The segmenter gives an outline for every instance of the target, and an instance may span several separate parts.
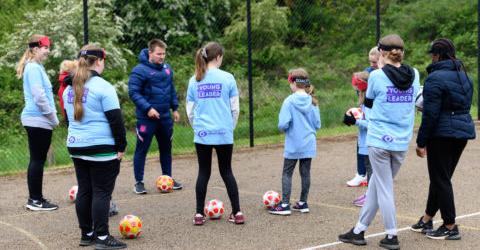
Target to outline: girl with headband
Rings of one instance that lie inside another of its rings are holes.
[[[101,77],[105,64],[106,51],[95,45],[85,45],[79,53],[78,65],[73,78],[73,84],[65,89],[63,96],[66,114],[69,122],[67,141],[67,147],[74,163],[78,186],[78,190],[76,202],[76,211],[81,231],[80,246],[87,246],[95,244],[95,249],[117,249],[126,248],[126,244],[115,239],[109,232],[108,219],[111,196],[114,189],[116,179],[120,170],[120,163],[127,145],[126,132],[118,98],[114,87]]]
[[[43,35],[32,35],[29,41],[28,46],[17,66],[17,77],[23,80],[23,86],[25,105],[21,115],[21,120],[22,124],[27,131],[30,156],[27,179],[29,192],[29,197],[26,206],[27,209],[34,211],[49,211],[57,209],[58,206],[45,199],[42,191],[44,166],[49,148],[51,143],[53,129],[59,124],[53,96],[52,86],[42,63],[47,59],[50,51],[50,41],[48,37]]]
[[[310,211],[307,202],[310,185],[310,171],[312,158],[316,156],[316,132],[321,126],[320,116],[317,99],[313,95],[313,85],[311,85],[308,74],[303,68],[290,70],[288,78],[290,88],[293,93],[285,99],[280,110],[278,126],[279,130],[285,133],[284,155],[284,161],[282,179],[282,200],[279,205],[269,210],[270,214],[281,215],[291,215],[291,209],[305,214]],[[292,207],[290,207],[290,200],[292,181],[292,175],[298,161],[301,179],[301,194],[298,202]]]

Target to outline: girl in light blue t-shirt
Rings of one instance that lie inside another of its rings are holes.
[[[194,132],[194,139],[199,165],[199,169],[196,186],[196,198],[197,202],[196,213],[193,220],[194,225],[204,225],[205,218],[204,206],[208,183],[211,172],[212,152],[215,148],[218,158],[220,173],[225,183],[232,207],[232,212],[228,220],[236,224],[244,224],[244,217],[240,209],[237,183],[233,174],[231,164],[233,145],[233,131],[237,123],[239,112],[239,97],[235,79],[232,74],[219,69],[222,63],[224,51],[223,47],[215,42],[210,42],[202,48],[197,51],[195,75],[190,79],[187,92],[187,115]]]
[[[109,231],[108,220],[111,196],[115,186],[115,182],[120,170],[120,164],[127,146],[126,132],[118,98],[114,86],[101,77],[105,64],[106,53],[103,49],[95,45],[85,45],[78,54],[78,66],[74,74],[72,86],[68,86],[63,93],[64,105],[67,118],[69,122],[68,133],[66,141],[68,150],[73,161],[78,185],[78,191],[76,201],[76,211],[81,233],[80,246],[88,246],[94,244],[96,249],[116,249],[127,248],[126,244],[114,238]]]
[[[419,89],[419,74],[417,70],[407,65],[402,63],[404,54],[404,41],[397,35],[387,35],[380,40],[378,47],[381,54],[379,62],[383,67],[370,73],[366,95],[365,106],[371,108],[366,141],[368,148],[369,159],[372,167],[373,173],[368,186],[365,203],[361,210],[358,222],[350,231],[339,236],[340,241],[357,245],[366,245],[364,234],[376,215],[377,210],[381,210],[386,237],[380,241],[380,246],[389,249],[400,249],[397,233],[397,227],[393,180],[400,168],[405,158],[411,138],[412,138],[415,112],[415,97]]]
[[[21,116],[21,121],[27,133],[30,157],[27,179],[29,192],[29,197],[27,201],[26,208],[33,211],[49,211],[57,209],[57,205],[50,202],[44,198],[42,190],[44,165],[51,142],[53,129],[58,125],[59,121],[56,115],[57,112],[55,106],[51,83],[42,64],[48,57],[50,49],[50,41],[48,37],[43,35],[32,35],[29,41],[28,46],[17,67],[17,77],[23,80],[23,89],[25,104]]]

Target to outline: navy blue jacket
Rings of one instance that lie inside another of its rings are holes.
[[[143,49],[139,55],[139,64],[135,67],[133,69],[129,78],[128,87],[129,96],[136,106],[136,113],[137,119],[149,119],[147,114],[150,108],[154,108],[160,115],[160,119],[171,119],[170,109],[174,111],[178,110],[178,100],[174,84],[173,83],[173,71],[168,64],[153,64],[149,62],[148,49]]]
[[[475,127],[470,114],[470,109],[472,101],[473,89],[473,85],[471,81],[463,70],[457,72],[457,69],[461,69],[461,61],[444,60],[432,64],[427,67],[428,76],[424,84],[423,97],[424,101],[423,106],[422,122],[417,137],[417,145],[424,148],[430,138],[444,138],[471,139],[475,139]]]

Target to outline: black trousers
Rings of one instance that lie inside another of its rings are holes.
[[[30,157],[28,168],[28,173],[27,180],[29,192],[29,198],[35,200],[39,200],[43,198],[42,188],[43,182],[43,178],[44,166],[49,148],[51,143],[52,135],[52,130],[41,128],[24,126],[27,132]]]
[[[463,140],[450,138],[434,138],[427,143],[427,157],[428,169],[430,180],[429,192],[426,209],[426,214],[433,217],[439,209],[445,225],[446,224],[454,224],[456,215],[454,200],[454,195],[451,180],[460,157],[467,143],[467,140]]]
[[[196,198],[197,202],[196,213],[205,215],[204,210],[205,201],[208,183],[211,175],[212,151],[216,150],[219,166],[219,172],[225,184],[232,208],[233,215],[240,211],[238,188],[235,178],[232,171],[231,163],[233,147],[233,144],[219,145],[207,145],[195,143],[199,166],[199,170],[196,185]]]
[[[76,158],[72,158],[74,163],[78,185],[78,191],[76,201],[76,211],[81,231],[84,234],[94,231],[97,236],[109,235],[108,224],[108,218],[111,196],[114,189],[116,178],[119,173],[120,167],[120,160],[114,160],[102,162],[89,161]]]

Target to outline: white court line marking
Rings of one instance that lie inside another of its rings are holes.
[[[340,241],[336,241],[338,242],[334,242],[320,245],[306,248],[301,249],[304,250],[312,250],[316,249],[325,248],[333,246],[344,243]],[[480,215],[480,212],[475,212],[477,213],[474,213],[463,215],[456,217],[456,220],[472,217],[479,215]],[[380,232],[382,233],[378,233],[365,236],[365,238],[371,238],[383,235],[385,235],[385,232]],[[411,229],[410,228],[410,226],[396,230],[399,232],[404,231]],[[442,220],[438,220],[433,222],[435,224],[441,222],[442,222]]]
[[[0,224],[2,224],[8,227],[10,227],[21,233],[25,235],[29,238],[34,242],[39,245],[41,249],[45,249],[46,250],[48,249],[36,236],[29,232],[23,229],[10,224],[6,222],[0,221]]]

